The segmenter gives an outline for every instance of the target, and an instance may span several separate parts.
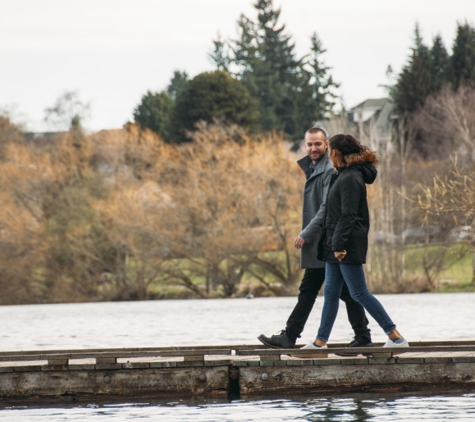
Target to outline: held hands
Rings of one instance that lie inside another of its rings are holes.
[[[336,259],[338,259],[339,263],[340,262],[344,259],[347,253],[345,249],[344,251],[340,252],[336,252],[335,250],[334,254]]]

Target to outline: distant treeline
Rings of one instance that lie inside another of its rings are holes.
[[[1,164],[0,169],[0,282],[1,304],[126,300],[180,297],[222,297],[294,294],[300,278],[299,253],[293,246],[293,240],[301,229],[301,195],[304,179],[286,142],[278,135],[251,135],[238,126],[200,123],[187,144],[167,144],[150,131],[131,125],[121,130],[100,132],[86,136],[78,126],[49,143],[22,140],[21,132],[4,117],[0,117]],[[372,218],[367,278],[376,292],[415,292],[435,289],[442,272],[465,256],[473,244],[450,245],[425,243],[411,253],[398,235],[404,228],[432,224],[448,228],[469,223],[475,218],[473,164],[453,166],[448,159],[430,162],[408,159],[394,148],[380,155],[379,177],[368,193]],[[369,146],[371,139],[362,138]]]
[[[308,54],[298,58],[291,36],[286,33],[284,24],[280,23],[280,9],[274,7],[272,0],[257,0],[254,5],[257,15],[255,20],[241,14],[237,22],[238,34],[237,39],[224,39],[220,36],[213,41],[214,47],[209,56],[217,70],[200,74],[190,79],[185,71],[176,71],[165,90],[158,92],[148,91],[134,111],[134,121],[142,127],[151,129],[167,142],[174,143],[187,141],[197,122],[203,120],[209,123],[215,120],[236,124],[254,132],[280,131],[286,139],[293,141],[296,149],[306,129],[314,123],[345,113],[345,107],[338,93],[339,84],[334,81],[329,67],[324,64],[323,56],[326,51],[316,33],[311,35],[311,48]],[[397,74],[388,66],[388,95],[393,99],[396,110],[393,121],[395,125],[405,126],[404,138],[412,137],[416,131],[415,152],[427,158],[440,149],[441,139],[446,135],[438,136],[426,146],[423,124],[419,113],[429,98],[445,91],[457,92],[462,87],[473,87],[475,83],[475,28],[468,23],[458,23],[450,54],[439,35],[435,36],[430,46],[425,44],[416,25],[410,53],[402,70]]]

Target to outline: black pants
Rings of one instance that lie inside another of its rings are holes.
[[[292,340],[298,338],[302,332],[313,307],[319,291],[324,283],[325,277],[325,268],[313,268],[311,269],[306,269],[300,285],[299,292],[298,301],[287,321],[286,330],[287,336]],[[367,326],[369,322],[366,317],[365,312],[363,307],[351,298],[347,285],[344,282],[341,293],[339,298],[345,302],[349,321],[356,337],[359,337],[369,342],[371,341],[370,331]]]

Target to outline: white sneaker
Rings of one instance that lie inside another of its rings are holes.
[[[409,347],[409,344],[407,340],[403,337],[402,337],[395,341],[391,340],[393,339],[388,338],[386,342],[383,346],[384,347]]]
[[[326,358],[328,357],[328,353],[320,353],[318,354],[315,353],[311,354],[303,354],[291,355],[292,357],[303,358]],[[311,342],[301,348],[302,349],[308,349],[313,350],[326,349],[328,345],[321,346],[315,345],[312,340]]]

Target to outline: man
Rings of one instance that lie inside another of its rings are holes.
[[[280,348],[289,349],[295,347],[296,339],[300,337],[320,289],[324,283],[325,275],[325,263],[317,259],[318,245],[325,216],[325,204],[332,177],[335,171],[327,153],[328,145],[327,135],[324,129],[316,126],[306,131],[304,143],[307,155],[297,162],[305,173],[307,178],[304,189],[303,200],[303,207],[302,230],[294,241],[294,245],[297,249],[301,249],[301,266],[305,271],[299,289],[298,301],[287,321],[286,328],[279,333],[270,337],[261,334],[258,338],[262,343],[271,348]],[[368,322],[363,307],[351,298],[346,284],[344,283],[340,298],[345,302],[350,323],[355,333],[354,340],[348,344],[348,347],[368,347],[372,346],[370,331],[367,326]],[[356,354],[349,351],[343,355],[351,356]]]

